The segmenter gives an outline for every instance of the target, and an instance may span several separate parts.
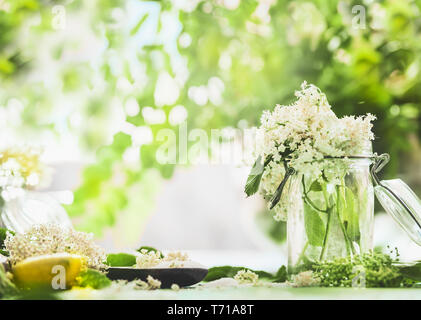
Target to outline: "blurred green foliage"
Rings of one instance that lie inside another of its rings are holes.
[[[124,115],[126,122],[143,130],[149,127],[152,138],[163,128],[178,128],[167,120],[176,105],[186,108],[188,128],[209,129],[238,126],[241,120],[250,126],[258,125],[261,112],[279,103],[289,103],[303,79],[315,84],[325,91],[337,115],[373,113],[378,117],[374,129],[377,138],[374,148],[376,152],[390,152],[392,159],[388,174],[393,175],[399,171],[400,157],[418,142],[421,98],[421,1],[368,1],[364,4],[366,19],[364,29],[353,8],[359,1],[285,1],[241,1],[237,7],[236,2],[214,0],[185,2],[187,7],[179,7],[182,2],[162,1],[118,1],[104,0],[80,1],[2,0],[0,6],[0,107],[12,98],[20,99],[23,105],[20,128],[22,133],[48,131],[60,136],[64,132],[76,135],[87,154],[94,154],[96,160],[84,169],[82,185],[76,190],[74,204],[68,207],[69,214],[80,217],[80,228],[100,233],[106,227],[117,223],[118,214],[124,211],[123,220],[146,216],[157,190],[157,170],[164,179],[170,178],[174,170],[174,165],[159,165],[154,156],[161,143],[153,139],[139,144],[131,133],[110,129],[130,99],[134,98],[140,110],[146,107],[165,111],[166,121],[154,125],[145,119],[143,112]],[[133,146],[139,149],[139,163],[128,165],[122,155]],[[63,30],[57,30],[54,23],[57,18],[57,5],[64,7],[67,22]],[[157,85],[161,78],[169,79],[176,93],[161,88]],[[192,88],[208,91],[201,100],[194,97]],[[75,112],[79,115],[77,127],[69,120]],[[139,193],[140,200],[133,205],[132,195]],[[211,83],[216,83],[220,93],[213,93]],[[48,56],[48,71],[43,63]],[[48,72],[48,79],[39,76]],[[89,58],[77,59],[87,53]],[[127,210],[140,211],[131,215]],[[86,50],[83,46],[85,42],[90,44]]]

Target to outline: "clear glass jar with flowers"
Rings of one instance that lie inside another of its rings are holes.
[[[274,219],[287,221],[288,260],[289,272],[294,273],[308,268],[314,261],[329,260],[339,256],[346,256],[363,253],[372,249],[374,202],[374,195],[370,172],[372,153],[371,142],[374,138],[371,122],[376,118],[370,114],[358,117],[350,116],[338,118],[332,110],[324,93],[316,86],[303,83],[300,91],[296,92],[297,99],[293,104],[285,106],[277,105],[273,111],[264,111],[259,130],[260,141],[257,146],[257,158],[246,183],[245,192],[249,196],[260,190],[263,195],[269,202],[269,207],[274,210]]]

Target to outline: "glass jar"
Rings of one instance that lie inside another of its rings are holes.
[[[0,207],[0,221],[3,226],[10,230],[20,233],[24,232],[36,224],[40,224],[53,223],[58,224],[64,227],[72,227],[72,224],[65,210],[56,199],[47,193],[27,190],[23,190],[23,193],[16,197],[7,201],[2,201],[2,205]]]
[[[372,249],[373,243],[374,193],[370,172],[370,166],[372,162],[370,157],[358,157],[322,159],[316,169],[319,174],[312,172],[308,174],[297,172],[290,177],[285,191],[287,215],[288,267],[289,272],[296,273],[309,268],[313,262],[363,253]]]

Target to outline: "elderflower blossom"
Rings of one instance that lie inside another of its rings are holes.
[[[314,275],[313,271],[309,270],[311,271],[305,271],[292,276],[292,281],[291,285],[295,287],[307,287],[316,286],[320,284],[320,279],[314,276]]]
[[[162,261],[161,254],[159,251],[149,251],[145,249],[141,249],[140,253],[136,258],[136,266],[139,268],[150,268],[158,265]]]
[[[149,251],[145,249],[141,249],[140,254],[136,258],[136,264],[137,268],[149,268],[158,267],[179,268],[184,267],[186,262],[190,260],[187,253],[182,253],[178,251],[176,252],[170,252],[164,257],[161,252],[157,251]]]
[[[180,286],[177,284],[172,284],[171,286],[171,290],[178,291],[180,290]]]
[[[149,289],[159,289],[161,286],[161,281],[158,280],[153,278],[152,276],[148,275],[147,280],[148,286],[149,284]]]
[[[13,199],[19,196],[23,193],[23,189],[31,189],[43,183],[45,183],[49,174],[49,169],[40,160],[41,153],[38,149],[26,147],[16,148],[18,147],[10,147],[0,151],[0,185],[1,197],[6,201]]]
[[[178,251],[176,252],[171,252],[167,254],[163,260],[163,261],[168,263],[168,267],[173,268],[177,268],[184,267],[185,262],[189,260],[188,254],[186,253],[184,253],[184,254]]]
[[[105,251],[93,241],[93,234],[76,231],[71,228],[63,228],[56,224],[45,224],[41,225],[35,225],[25,232],[13,235],[9,232],[4,242],[5,249],[9,252],[9,259],[12,263],[16,263],[31,257],[43,255],[49,255],[59,253],[64,253],[75,254],[85,257],[88,267],[100,267],[106,259]]]
[[[149,275],[148,276],[146,280],[146,281],[139,280],[135,280],[134,282],[136,286],[136,289],[145,290],[151,290],[160,289],[161,285],[161,281],[158,280]]]
[[[259,144],[255,154],[265,159],[271,159],[265,167],[261,182],[261,193],[268,199],[274,194],[285,174],[285,165],[293,168],[297,172],[312,176],[312,180],[320,179],[322,175],[330,172],[333,184],[346,167],[346,159],[327,160],[326,157],[346,157],[371,154],[371,142],[374,138],[372,131],[372,122],[375,118],[371,113],[361,117],[349,116],[338,118],[332,110],[325,95],[318,87],[304,82],[301,87],[301,91],[295,93],[297,99],[292,105],[277,105],[273,111],[264,111],[261,120],[259,131],[262,143]],[[286,220],[286,196],[275,207],[275,220]],[[283,191],[288,192],[288,183]]]
[[[171,252],[166,255],[164,259],[166,261],[172,261],[176,260],[181,261],[187,261],[189,258],[187,253],[183,253],[179,251],[175,252]]]
[[[257,283],[259,276],[255,273],[249,270],[241,270],[237,272],[237,273],[234,277],[235,280],[240,284],[257,284]]]

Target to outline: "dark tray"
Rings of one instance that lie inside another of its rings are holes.
[[[161,281],[161,288],[170,288],[172,284],[176,284],[182,287],[193,285],[201,281],[206,277],[208,270],[204,268],[164,268],[144,269],[140,269],[129,267],[111,267],[106,270],[108,271],[107,275],[110,280],[125,280],[129,281],[138,280],[146,281],[149,275],[158,280]]]

